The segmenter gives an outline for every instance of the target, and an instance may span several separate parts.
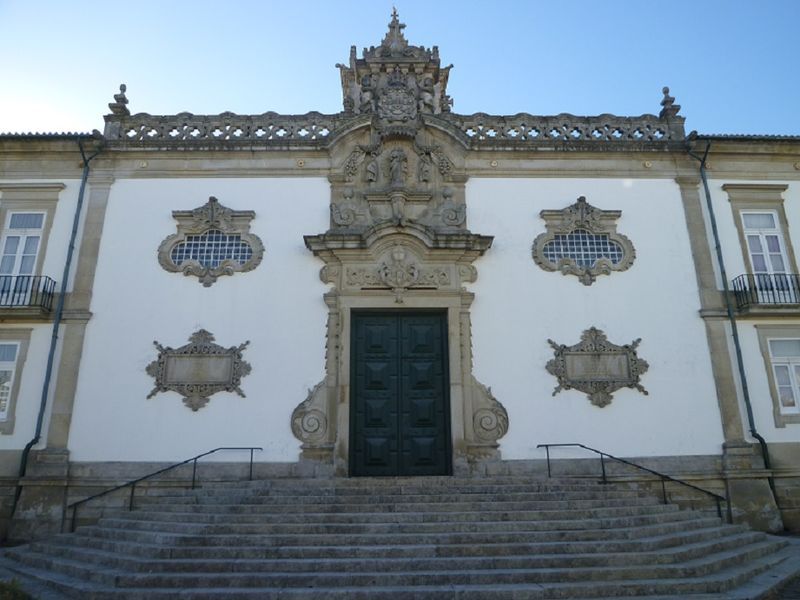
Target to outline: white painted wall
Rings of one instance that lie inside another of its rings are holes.
[[[467,184],[468,226],[473,232],[496,236],[492,247],[476,264],[479,280],[469,288],[476,294],[472,310],[475,375],[490,387],[509,412],[510,430],[500,443],[504,459],[536,458],[544,454],[535,448],[538,443],[578,442],[620,456],[719,454],[723,440],[705,330],[698,313],[699,303],[695,274],[679,188],[669,179],[473,179]],[[582,195],[597,208],[622,211],[617,230],[630,238],[638,254],[630,270],[601,277],[591,286],[583,286],[576,277],[543,270],[535,264],[530,253],[533,239],[546,228],[538,213],[544,209],[562,209]],[[554,353],[546,340],[571,345],[579,342],[582,331],[592,326],[602,329],[613,343],[622,345],[642,337],[638,352],[651,366],[641,379],[649,395],[625,388],[615,392],[613,402],[604,408],[593,407],[584,393],[572,390],[551,395],[558,381],[544,369]],[[558,456],[576,456],[563,450]]]
[[[0,435],[0,450],[13,449],[21,449],[33,438],[41,400],[41,396],[53,325],[49,323],[36,324],[7,322],[2,329],[32,329],[31,337],[26,360],[24,365],[18,365],[17,375],[20,385],[16,403],[15,424],[13,433]],[[46,184],[61,183],[65,185],[58,197],[40,274],[51,277],[56,283],[56,291],[60,292],[64,267],[80,186],[80,179],[55,180],[47,179],[32,179],[16,180],[0,180],[0,183],[17,184]],[[46,410],[41,437],[45,437],[49,418],[49,405]],[[68,284],[68,290],[72,289],[74,268]],[[55,367],[51,376],[54,382],[57,375]],[[52,386],[47,402],[52,402]],[[0,206],[3,200],[0,190]],[[43,447],[44,440],[36,448]]]
[[[737,322],[750,398],[757,431],[769,442],[800,442],[800,424],[790,424],[781,428],[776,427],[773,412],[773,402],[769,386],[767,370],[760,348],[754,321],[740,318]],[[729,283],[738,276],[748,272],[728,195],[722,188],[725,183],[750,184],[764,184],[764,180],[719,180],[711,179],[709,185]],[[800,186],[797,182],[779,181],[769,181],[768,184],[787,184],[788,188],[782,195],[789,230],[784,232],[784,243],[792,245],[796,257],[800,250]],[[758,324],[800,327],[800,318],[787,317],[776,321],[759,320]],[[740,396],[745,431],[750,430],[745,415],[743,402]],[[800,265],[792,265],[792,271],[799,272]],[[731,353],[734,345],[730,341]],[[718,285],[722,290],[721,280]]]
[[[296,461],[300,443],[290,434],[290,413],[324,375],[324,344],[326,309],[321,296],[327,289],[317,277],[322,263],[304,247],[303,235],[324,232],[328,227],[329,183],[323,178],[198,179],[117,180],[111,188],[91,307],[94,316],[88,325],[69,441],[72,461],[169,461],[183,459],[218,446],[264,446],[264,452],[256,455],[258,461]],[[251,272],[221,278],[208,289],[195,278],[163,270],[157,262],[157,249],[162,240],[177,230],[171,211],[192,209],[204,204],[211,194],[231,209],[256,211],[250,230],[263,240],[266,250],[263,262]],[[176,348],[188,342],[189,335],[202,327],[212,332],[221,346],[232,346],[251,340],[243,355],[254,369],[241,383],[247,398],[224,392],[213,395],[209,404],[195,413],[185,406],[176,392],[160,393],[147,401],[154,380],[144,372],[147,365],[158,356],[152,341]],[[220,455],[220,459],[241,460],[242,456]]]

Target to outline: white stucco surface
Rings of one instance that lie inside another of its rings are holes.
[[[262,446],[265,451],[256,455],[258,461],[295,461],[300,446],[289,430],[291,411],[323,376],[326,308],[321,296],[327,289],[317,277],[322,264],[304,246],[303,235],[324,232],[328,226],[329,183],[322,178],[203,179],[118,180],[111,188],[91,307],[93,317],[88,325],[69,441],[72,461],[120,461],[179,460],[219,446]],[[195,277],[164,271],[157,262],[157,249],[162,240],[176,231],[172,210],[189,210],[205,204],[211,194],[231,209],[256,211],[250,230],[261,238],[266,250],[263,262],[253,271],[220,278],[212,287],[204,288]],[[218,344],[229,347],[251,340],[243,356],[252,366],[252,373],[241,380],[246,399],[223,391],[212,396],[210,403],[195,413],[185,406],[177,393],[168,392],[146,399],[155,382],[144,370],[158,355],[152,341],[176,348],[187,343],[189,335],[203,327],[214,334]],[[242,456],[228,455],[219,459],[241,460]]]
[[[468,226],[474,232],[496,236],[492,247],[476,264],[479,280],[469,288],[476,294],[472,312],[475,374],[507,408],[510,421],[509,433],[501,440],[502,457],[512,459],[543,457],[538,443],[581,443],[620,456],[720,454],[723,438],[704,325],[698,314],[699,304],[697,286],[679,188],[672,180],[580,179],[473,179],[467,184]],[[532,240],[546,229],[538,213],[544,209],[562,209],[582,195],[597,208],[622,211],[617,230],[630,238],[636,250],[636,259],[630,270],[599,277],[592,286],[583,286],[576,277],[542,270],[531,258]],[[567,345],[579,343],[581,333],[592,325],[604,331],[611,342],[622,345],[641,337],[638,355],[651,365],[641,380],[649,395],[625,388],[615,392],[613,402],[602,409],[592,405],[585,394],[571,389],[552,396],[557,380],[544,369],[554,353],[547,340]],[[561,450],[559,456],[581,456]]]

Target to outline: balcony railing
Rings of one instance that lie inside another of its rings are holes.
[[[49,312],[52,308],[56,282],[52,279],[46,276],[20,275],[15,276],[9,275],[0,275],[0,308],[17,307],[38,307]]]
[[[740,309],[752,306],[767,305],[800,305],[800,276],[793,274],[745,274],[735,278],[732,283],[737,306]]]

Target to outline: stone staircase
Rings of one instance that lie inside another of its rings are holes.
[[[633,489],[578,481],[519,478],[474,479],[429,477],[409,478],[322,480],[280,479],[146,497],[138,501],[138,510],[105,515],[96,525],[80,527],[77,532],[6,550],[3,565],[25,584],[47,586],[53,597],[147,599],[173,598],[210,599],[429,599],[490,600],[495,599],[648,597],[751,598],[736,591],[761,574],[773,572],[790,554],[786,541],[720,522],[716,515],[681,510]]]

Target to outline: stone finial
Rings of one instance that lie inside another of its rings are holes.
[[[675,102],[675,98],[669,94],[669,87],[665,86],[662,91],[664,96],[660,104],[661,104],[662,108],[659,114],[659,119],[676,117],[680,110],[681,106],[673,103]]]
[[[407,26],[399,21],[397,10],[393,6],[392,19],[388,25],[389,29],[381,44],[384,48],[388,49],[391,55],[395,55],[399,53],[408,46],[408,42],[404,37],[402,30]]]
[[[127,88],[124,83],[119,86],[120,93],[114,95],[114,102],[108,105],[109,108],[114,115],[128,116],[130,113],[129,109],[127,108],[128,100],[125,93]]]

